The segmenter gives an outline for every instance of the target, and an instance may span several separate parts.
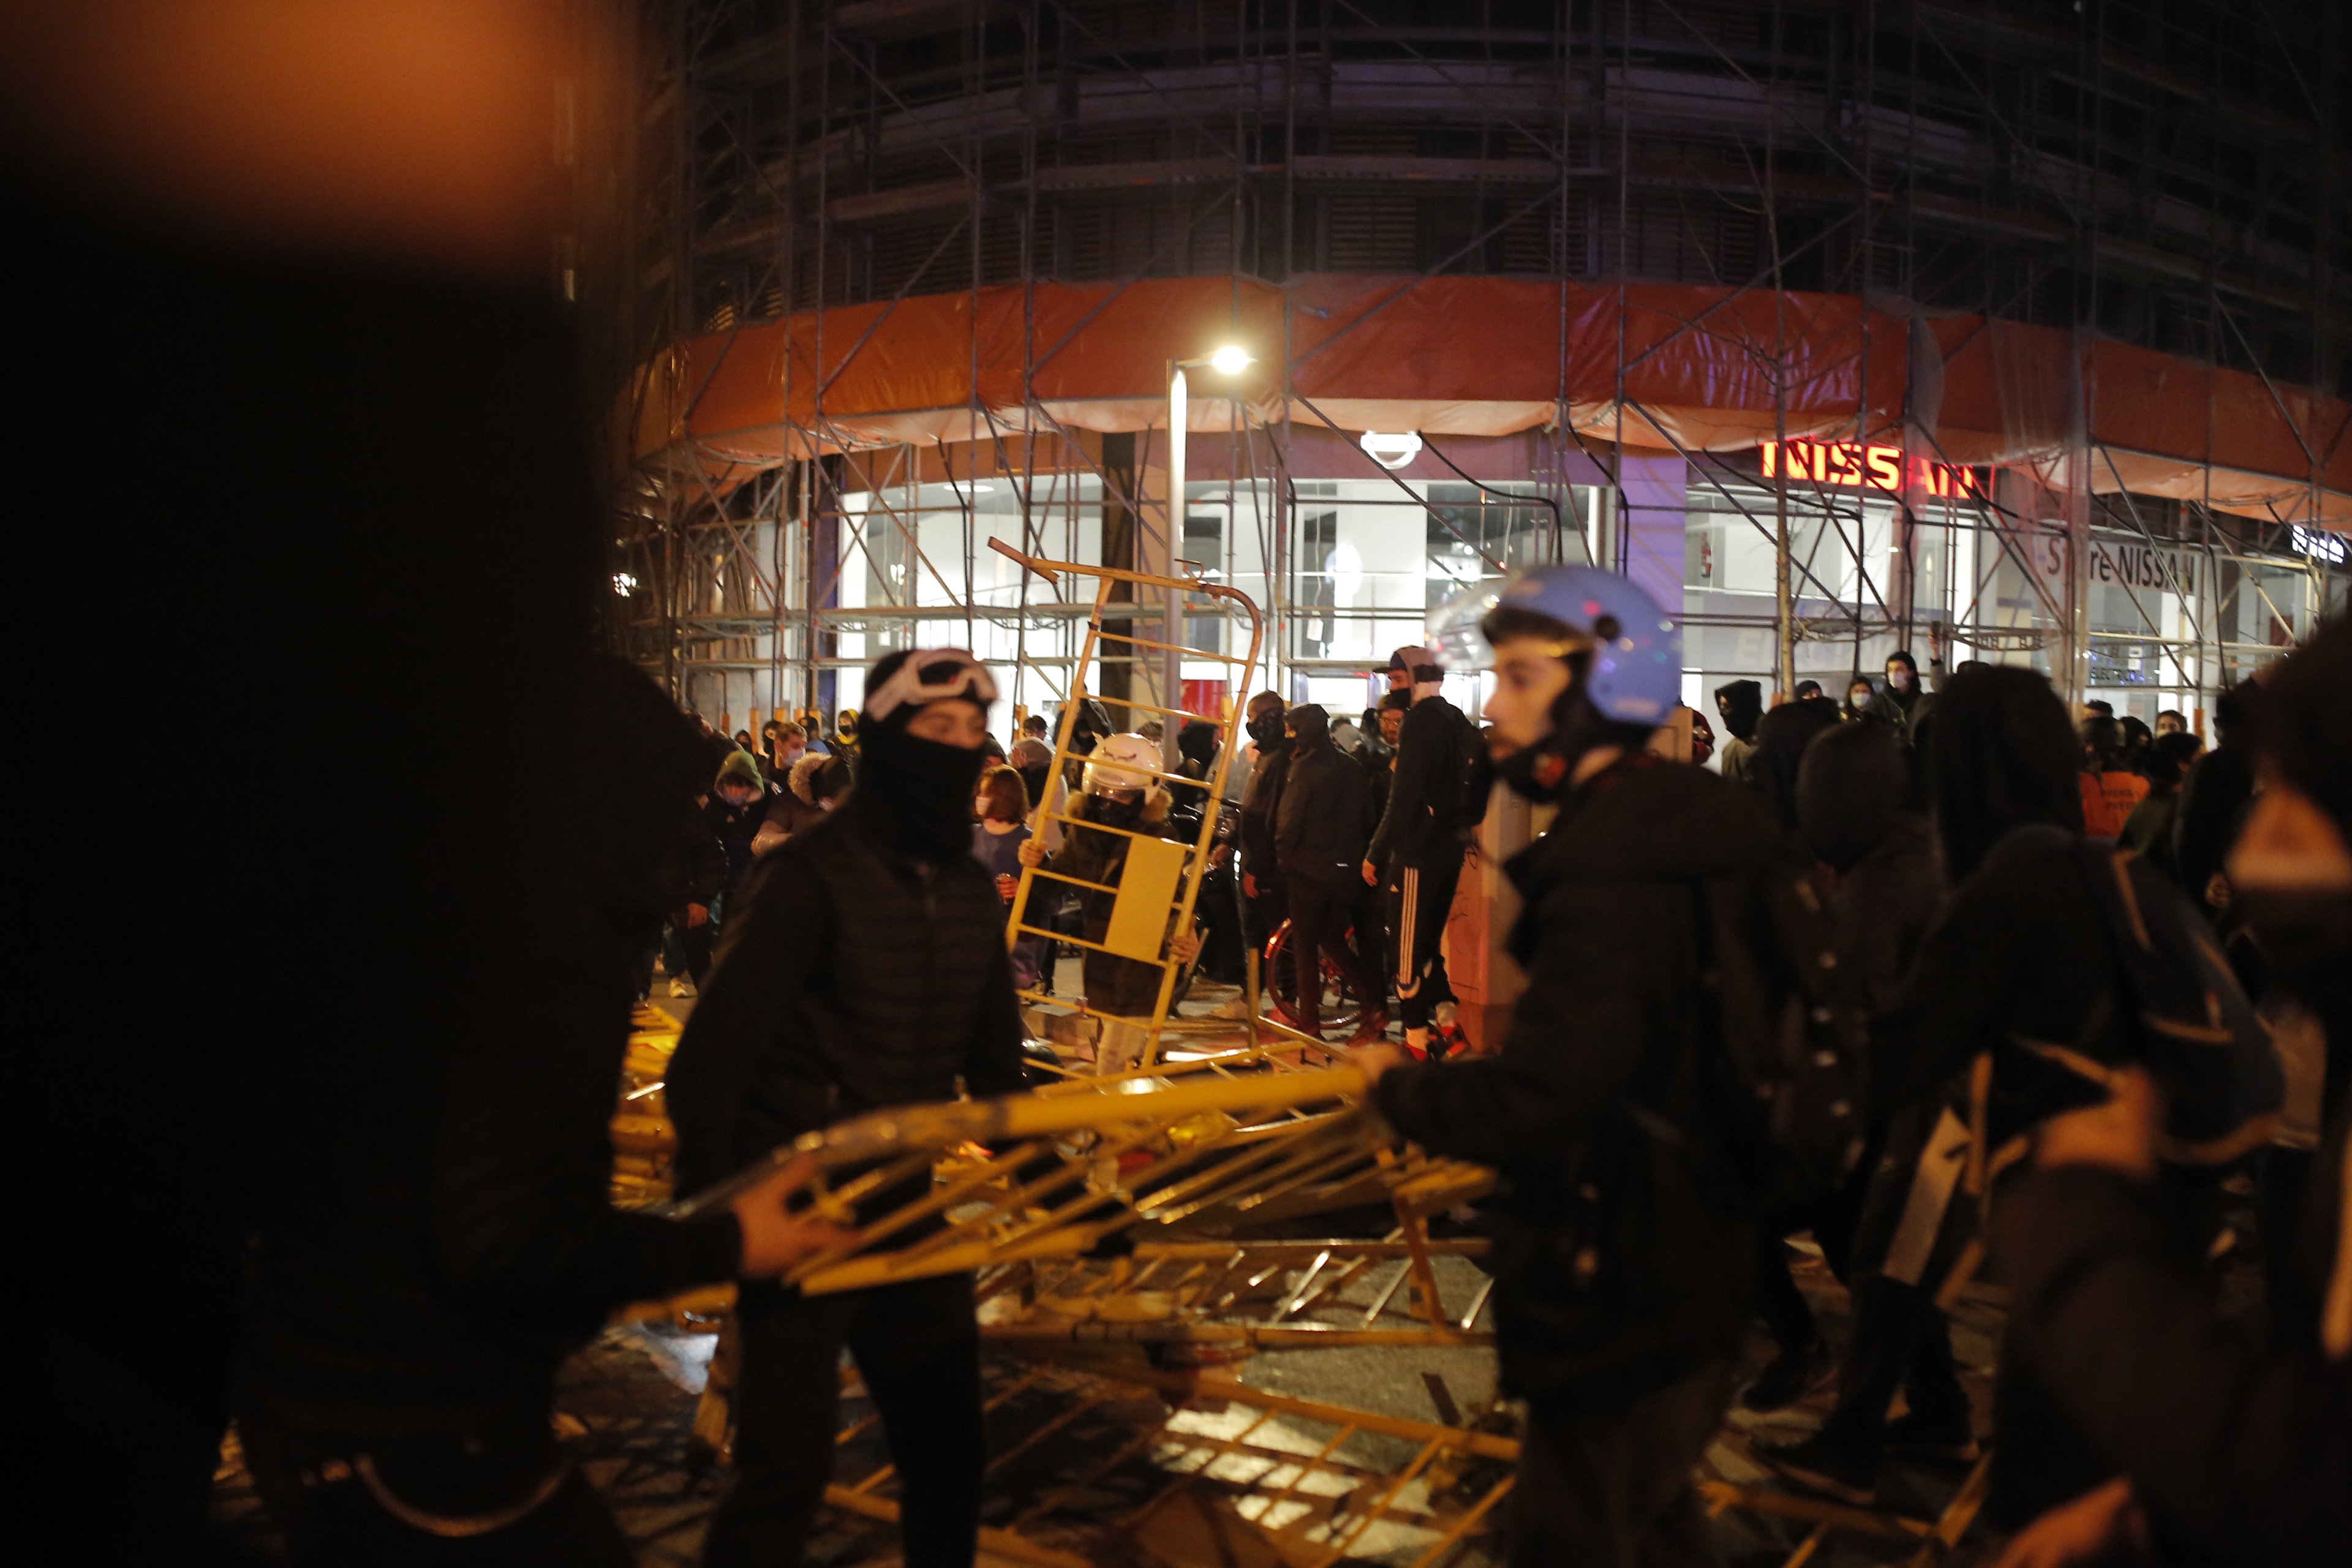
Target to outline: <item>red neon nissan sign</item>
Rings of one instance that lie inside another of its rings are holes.
[[[1905,455],[1899,447],[1857,443],[1793,440],[1761,444],[1760,472],[1765,479],[1782,478],[1899,493],[1906,489]],[[1909,487],[1940,497],[1984,497],[1985,491],[1973,468],[1914,457],[1909,462]]]

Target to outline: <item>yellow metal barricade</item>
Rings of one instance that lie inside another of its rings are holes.
[[[1008,921],[1008,944],[1028,936],[1066,942],[1161,968],[1160,980],[1150,1016],[1135,1016],[1087,1008],[1108,1023],[1140,1033],[1134,1053],[1118,1053],[1124,1065],[1157,1064],[1182,965],[1169,950],[1172,936],[1190,932],[1201,881],[1207,868],[1234,757],[1242,736],[1245,697],[1238,692],[1223,713],[1183,710],[1180,692],[1162,692],[1163,705],[1123,698],[1121,705],[1175,725],[1196,720],[1217,725],[1222,741],[1210,778],[1197,781],[1170,771],[1147,770],[1161,784],[1205,791],[1201,826],[1192,844],[1083,820],[1062,792],[1063,780],[1085,756],[1072,746],[1083,696],[1100,688],[1097,675],[1106,645],[1216,663],[1244,685],[1262,655],[1263,621],[1255,602],[1233,588],[1203,580],[1038,558],[992,538],[989,547],[1055,584],[1065,575],[1096,580],[1096,599],[1057,731],[1048,787],[1031,816],[1032,833],[1042,844],[1052,823],[1063,831],[1108,834],[1130,840],[1119,884],[1115,889],[1048,869],[1024,868]],[[1148,604],[1113,597],[1120,587],[1157,589],[1171,596],[1191,592],[1222,602],[1248,627],[1247,653],[1229,653],[1181,646],[1173,625],[1164,627],[1165,641],[1105,628],[1105,618],[1149,613]],[[1114,895],[1109,927],[1102,942],[1060,934],[1033,921],[1030,898],[1039,881]],[[1044,1005],[1067,1005],[1052,995],[1049,963],[1040,990],[1022,993],[1024,1000]]]

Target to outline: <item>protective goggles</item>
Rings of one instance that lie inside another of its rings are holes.
[[[972,700],[984,708],[995,701],[998,692],[992,677],[969,651],[961,649],[924,649],[912,654],[879,687],[866,692],[863,708],[868,720],[881,721],[903,705],[919,706],[952,698]]]

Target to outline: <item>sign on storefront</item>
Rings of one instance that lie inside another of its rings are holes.
[[[1906,467],[1904,450],[1899,447],[1847,441],[1793,440],[1764,442],[1759,448],[1759,471],[1764,479],[1780,478],[1895,493],[1910,489],[1942,497],[1983,499],[1988,491],[1976,469],[1914,457]]]

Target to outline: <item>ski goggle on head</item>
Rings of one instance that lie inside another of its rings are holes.
[[[881,721],[902,706],[919,706],[949,699],[965,699],[986,708],[997,699],[997,689],[991,675],[967,649],[920,649],[910,654],[880,686],[866,693],[863,710],[869,721]]]

